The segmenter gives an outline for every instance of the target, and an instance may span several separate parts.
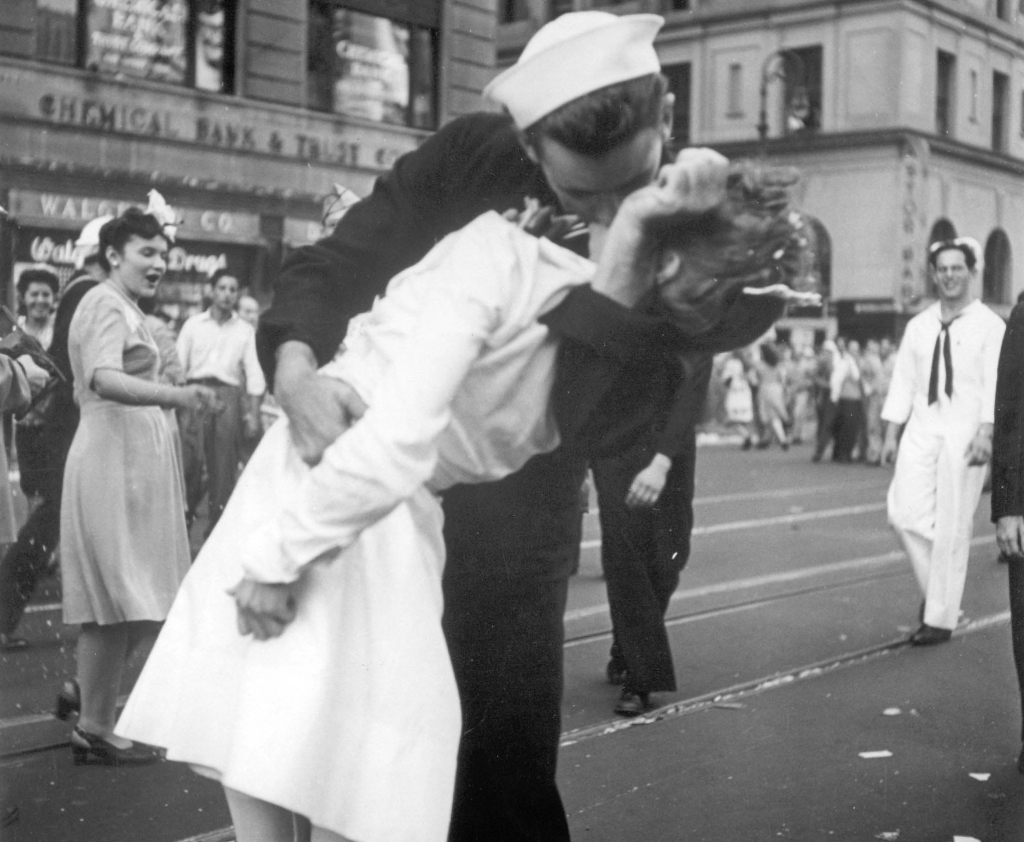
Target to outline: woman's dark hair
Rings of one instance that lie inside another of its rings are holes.
[[[779,364],[780,358],[778,351],[771,343],[765,343],[760,346],[762,360],[769,366],[773,368]]]
[[[36,283],[41,283],[49,286],[54,296],[58,295],[60,286],[58,275],[50,269],[43,267],[31,267],[23,271],[19,277],[16,287],[19,298],[24,298],[31,284]]]
[[[974,250],[970,245],[957,239],[957,240],[940,241],[932,244],[929,248],[928,261],[932,269],[935,269],[937,262],[937,257],[945,251],[954,250],[960,251],[964,256],[966,266],[969,270],[973,270],[976,266],[977,260]]]
[[[121,215],[104,224],[99,233],[99,264],[106,272],[110,272],[111,268],[106,253],[108,248],[114,248],[117,252],[122,252],[126,244],[133,235],[142,239],[151,239],[158,236],[167,238],[159,221],[153,216],[136,207],[130,207]]]
[[[536,149],[541,137],[549,137],[574,152],[591,156],[603,155],[629,140],[642,130],[658,126],[661,119],[664,98],[668,90],[668,79],[660,74],[651,74],[594,91],[572,101],[543,117],[525,130],[527,142]]]

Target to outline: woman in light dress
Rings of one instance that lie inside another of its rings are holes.
[[[735,427],[743,437],[743,449],[750,449],[752,442],[750,427],[754,420],[752,391],[742,353],[737,351],[732,353],[726,361],[722,371],[721,378],[726,387],[725,404],[726,421],[731,426]]]
[[[124,664],[135,647],[154,638],[190,565],[180,478],[164,408],[206,406],[214,396],[204,387],[160,384],[160,353],[137,302],[153,295],[166,269],[168,240],[158,219],[131,207],[123,215],[107,223],[100,232],[101,263],[110,276],[84,296],[72,319],[69,336],[69,353],[81,418],[66,463],[61,510],[61,558],[64,622],[81,625],[76,651],[77,679],[58,697],[58,714],[66,716],[76,706],[81,714],[70,739],[75,762],[115,765],[156,761],[156,753],[113,734],[116,703]]]

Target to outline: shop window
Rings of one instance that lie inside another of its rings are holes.
[[[1008,0],[996,0],[995,7],[996,16],[1000,19],[1005,20],[1009,20],[1009,9],[1010,5]]]
[[[83,67],[102,75],[183,85],[194,85],[200,89],[226,92],[233,89],[235,0],[45,0],[34,0],[35,14],[30,17],[34,27],[24,34],[27,40],[10,36],[2,40],[5,52],[34,58],[43,62]]]
[[[784,77],[785,91],[785,134],[799,134],[816,132],[821,126],[823,51],[821,46],[813,46],[785,50],[786,70]]]
[[[976,70],[972,69],[969,75],[970,112],[969,117],[971,122],[977,123],[978,119],[977,106],[978,92],[978,74]]]
[[[663,67],[663,72],[669,81],[669,89],[674,95],[673,120],[673,137],[677,148],[681,148],[690,144],[691,140],[691,66],[689,62]]]
[[[309,20],[308,62],[308,104],[313,109],[385,123],[425,128],[435,128],[437,104],[437,39],[439,16],[435,3],[343,3],[330,0],[311,0]],[[376,6],[391,14],[387,17],[372,12]]]
[[[502,0],[500,15],[500,23],[514,23],[520,21],[528,20],[530,10],[527,0]]]
[[[730,63],[728,70],[727,117],[732,118],[739,118],[743,117],[742,103],[742,65],[739,63]]]
[[[831,257],[832,245],[830,235],[825,227],[817,218],[805,214],[805,219],[808,224],[808,250],[806,254],[807,265],[803,268],[813,282],[815,291],[819,292],[824,300],[831,299],[831,272],[832,264]]]
[[[989,236],[985,246],[982,282],[982,301],[997,304],[1009,303],[1012,269],[1011,248],[1008,236],[1002,229],[995,229]]]
[[[956,59],[954,55],[940,50],[937,54],[937,70],[935,111],[936,129],[937,134],[944,136],[951,136],[953,132],[954,120],[954,99],[955,87]]]
[[[1006,74],[995,71],[993,75],[991,143],[993,151],[1005,152],[1007,147],[1007,134],[1009,102],[1009,78]]]

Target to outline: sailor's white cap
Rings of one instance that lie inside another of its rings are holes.
[[[564,14],[542,27],[530,40],[514,65],[495,77],[485,88],[483,95],[507,108],[519,128],[524,129],[564,105],[587,94],[618,83],[660,72],[660,62],[654,47],[654,38],[664,23],[662,16],[652,14],[618,15],[600,11],[583,11]]]
[[[99,233],[104,224],[115,218],[109,214],[91,219],[83,228],[74,246],[73,254],[76,268],[82,268],[86,259],[99,252]]]

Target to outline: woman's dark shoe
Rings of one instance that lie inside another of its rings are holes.
[[[80,698],[80,689],[77,680],[71,679],[64,683],[57,695],[54,716],[60,720],[67,720],[71,714],[80,712],[81,703]]]
[[[912,634],[909,640],[910,644],[916,646],[923,646],[934,645],[946,642],[950,640],[952,635],[952,630],[941,628],[931,626],[927,624],[922,624],[920,628]]]
[[[652,709],[653,706],[650,701],[650,695],[646,692],[629,690],[624,688],[617,703],[614,708],[615,712],[623,716],[630,717],[638,716]]]
[[[95,764],[113,766],[150,764],[158,761],[162,758],[154,749],[134,744],[126,748],[118,748],[101,737],[84,731],[77,726],[72,731],[71,742],[74,765]]]

